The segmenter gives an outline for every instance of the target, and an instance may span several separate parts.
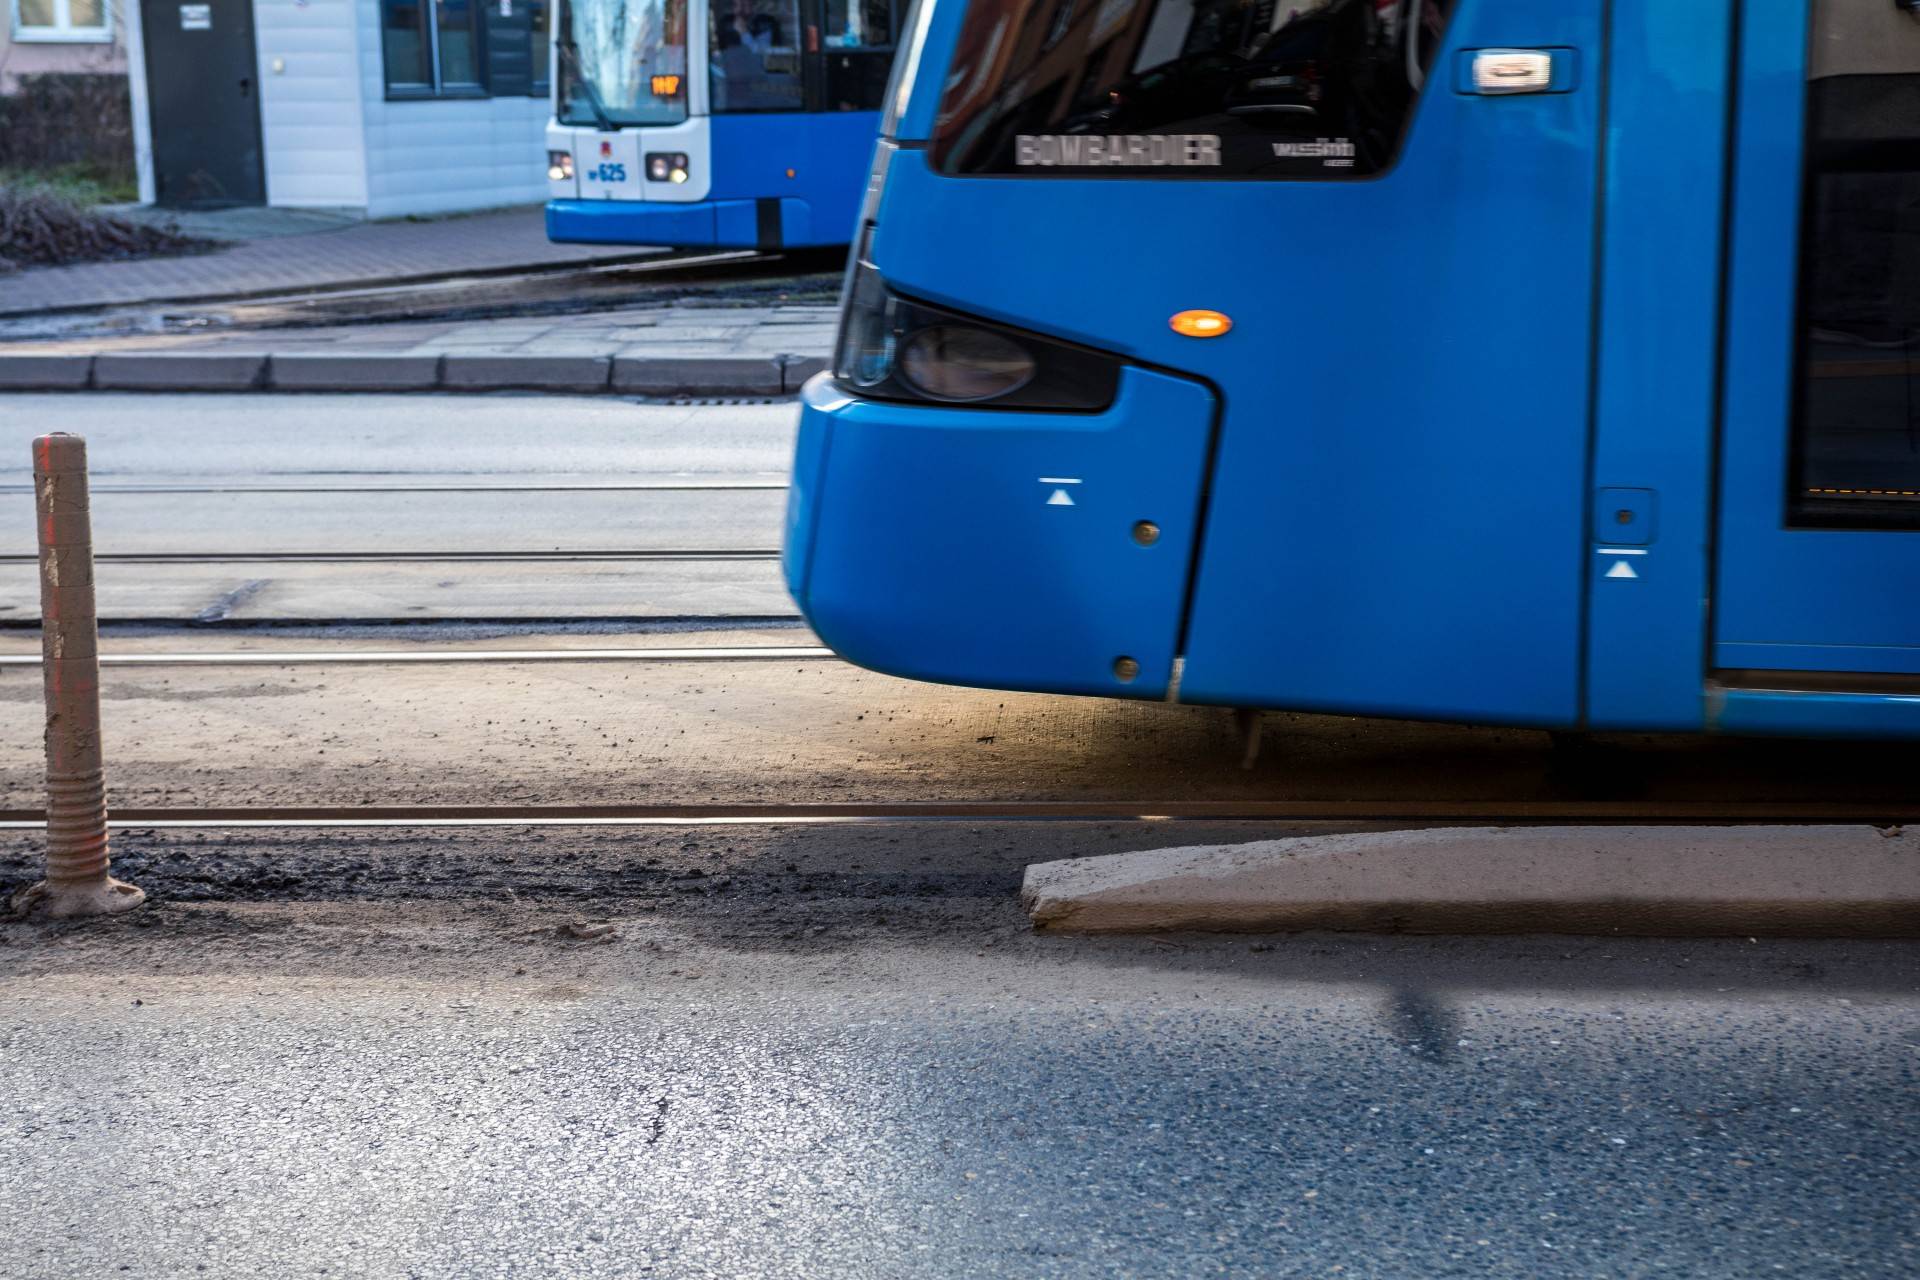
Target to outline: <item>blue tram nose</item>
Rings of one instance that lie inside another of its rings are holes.
[[[1171,684],[1186,581],[1193,550],[1214,400],[1205,386],[1178,376],[1128,367],[1107,410],[1088,415],[907,405],[849,398],[823,373],[805,386],[785,557],[788,586],[811,625],[837,652],[876,671],[949,683],[1149,698],[1164,698]]]

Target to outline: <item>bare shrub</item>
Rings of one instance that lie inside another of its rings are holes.
[[[26,266],[134,258],[199,251],[210,246],[180,233],[175,227],[149,225],[88,209],[49,191],[0,186],[0,274]]]

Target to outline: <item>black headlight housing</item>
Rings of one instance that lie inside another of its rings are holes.
[[[904,298],[890,290],[865,255],[866,236],[850,266],[833,376],[847,390],[862,397],[985,408],[1093,412],[1108,408],[1116,393],[1121,361],[1105,354]]]

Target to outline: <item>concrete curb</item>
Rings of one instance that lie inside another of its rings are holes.
[[[261,353],[210,352],[205,354],[162,352],[117,352],[93,356],[92,383],[97,389],[158,391],[189,390],[248,391],[262,387],[269,357]]]
[[[1036,864],[1026,870],[1021,898],[1036,928],[1063,932],[1112,933],[1181,930],[1256,932],[1312,930],[1470,934],[1519,933],[1668,936],[1920,936],[1920,832],[1889,834],[1871,827],[1630,827],[1456,828],[1317,836],[1226,846],[1187,847]]]
[[[670,396],[776,396],[796,393],[807,378],[827,368],[824,357],[783,354],[769,357],[640,357],[485,354],[420,355],[347,351],[276,354],[223,351],[190,352],[155,351],[88,354],[0,353],[0,391],[125,390],[129,391],[444,392],[543,391],[553,393]]]

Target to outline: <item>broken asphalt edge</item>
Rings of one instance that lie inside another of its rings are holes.
[[[476,354],[425,355],[325,352],[281,354],[209,351],[201,352],[137,352],[0,354],[0,391],[285,392],[445,392],[533,391],[641,396],[740,395],[790,395],[828,363],[823,357],[802,355],[678,357]]]
[[[1742,937],[1920,937],[1920,833],[1864,826],[1450,828],[1311,836],[1232,845],[1192,846],[1035,864],[1026,869],[1021,898],[1036,929],[1063,933],[1261,932],[1340,931],[1380,933]]]

